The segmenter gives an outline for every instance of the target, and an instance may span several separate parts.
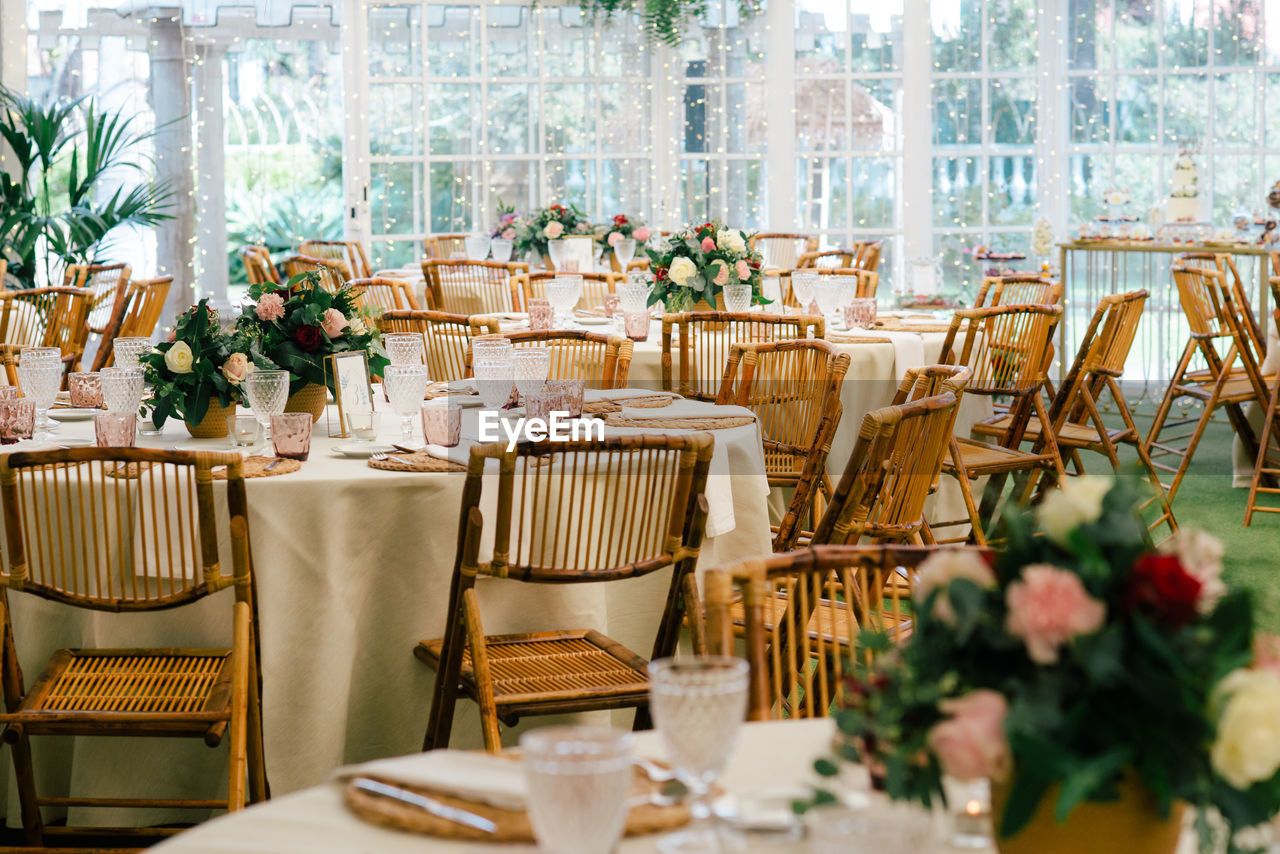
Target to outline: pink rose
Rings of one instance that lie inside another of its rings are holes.
[[[338,309],[330,308],[325,311],[322,322],[322,328],[327,336],[331,339],[337,338],[348,325],[347,319]]]
[[[1003,725],[1007,712],[1007,702],[1001,694],[991,690],[979,689],[959,698],[940,702],[940,709],[951,717],[934,726],[928,736],[929,746],[937,756],[946,774],[962,779],[990,778],[998,782],[1006,779],[1011,768],[1010,752]]]
[[[616,231],[609,233],[607,240],[610,247],[616,247],[624,238],[621,232]]]
[[[552,221],[545,227],[544,234],[547,239],[557,239],[564,233],[564,227],[559,221]]]
[[[228,358],[221,370],[224,377],[230,385],[237,386],[253,368],[246,355],[242,353],[233,353]]]
[[[280,320],[285,314],[283,298],[279,294],[273,293],[268,293],[259,298],[256,308],[256,314],[259,320],[269,322]]]
[[[1090,634],[1101,628],[1106,616],[1106,605],[1089,596],[1077,574],[1046,564],[1038,564],[1023,568],[1021,580],[1010,583],[1006,596],[1009,611],[1007,626],[1010,633],[1023,639],[1030,658],[1037,663],[1046,665],[1057,663],[1060,648],[1078,636]]]
[[[514,240],[516,236],[516,231],[512,228],[508,228],[503,231],[501,235],[502,239],[509,240]]]
[[[701,243],[701,248],[703,252],[712,252],[717,248],[714,240],[710,236],[704,237]]]
[[[751,275],[751,271],[750,267],[745,260],[738,260],[736,263],[736,272],[740,281],[747,281]]]
[[[648,240],[651,234],[650,230],[646,227],[641,227],[633,230],[632,237],[637,241],[642,243]]]
[[[729,274],[729,266],[722,262],[717,265],[717,272],[714,278],[714,283],[719,286],[723,287],[728,282]]]
[[[176,341],[176,329],[172,329],[167,333],[166,340],[171,343]]]

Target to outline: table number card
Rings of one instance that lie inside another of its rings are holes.
[[[333,391],[338,410],[337,432],[330,423],[328,432],[329,436],[345,438],[349,435],[348,414],[356,412],[370,412],[374,409],[372,389],[367,353],[363,350],[332,354],[325,359],[326,380],[333,376]]]

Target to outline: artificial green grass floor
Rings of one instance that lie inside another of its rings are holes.
[[[1243,524],[1248,488],[1232,488],[1232,443],[1234,432],[1221,409],[1198,447],[1173,503],[1173,511],[1179,525],[1207,530],[1225,543],[1224,578],[1230,586],[1251,589],[1256,596],[1260,629],[1280,634],[1280,514],[1255,513],[1248,529]],[[1082,460],[1090,473],[1106,473],[1111,469],[1103,455],[1082,452]],[[1135,423],[1144,435],[1151,425],[1150,414],[1136,410]],[[1122,448],[1121,461],[1136,463],[1136,456],[1131,448]],[[1280,506],[1279,496],[1262,496],[1259,505]],[[1168,483],[1172,476],[1162,473],[1162,480]]]

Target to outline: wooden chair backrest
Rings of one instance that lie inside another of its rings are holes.
[[[1122,374],[1149,294],[1144,289],[1127,293],[1106,295],[1101,299],[1086,329],[1073,362],[1064,380],[1056,392],[1049,411],[1056,435],[1067,421],[1079,424],[1086,422],[1103,389],[1108,387],[1106,378],[1118,379]],[[1118,406],[1126,406],[1122,399],[1117,401]]]
[[[1015,274],[1004,276],[988,276],[983,279],[973,307],[978,308],[989,306],[1023,304],[1042,305],[1060,305],[1063,289],[1061,283],[1046,276],[1031,274]]]
[[[141,611],[172,607],[234,584],[247,600],[250,581],[249,535],[241,459],[239,454],[132,448],[75,448],[61,450],[11,454],[0,459],[0,499],[5,519],[7,554],[0,585],[71,605],[105,611]],[[226,465],[228,522],[219,523],[211,469]],[[230,543],[231,572],[226,572],[219,546],[220,539]]]
[[[355,292],[355,303],[357,307],[372,307],[383,311],[406,310],[418,310],[420,307],[413,292],[411,283],[402,279],[386,277],[356,278],[347,283]]]
[[[63,286],[88,289],[92,295],[89,319],[90,332],[100,335],[107,333],[114,317],[123,317],[124,306],[128,298],[128,289],[132,270],[129,264],[100,264],[70,265],[65,269]]]
[[[587,332],[582,330],[542,330],[509,333],[505,335],[515,347],[539,347],[547,349],[551,354],[550,380],[583,379],[589,388],[604,389],[622,388],[627,385],[634,344],[631,340],[621,336]],[[471,366],[470,353],[468,349],[467,366]]]
[[[491,261],[429,259],[422,262],[423,275],[437,309],[454,314],[493,314],[517,311],[523,299],[516,292],[513,277],[528,271],[525,264],[507,264]]]
[[[320,276],[320,288],[334,294],[353,278],[351,268],[345,261],[299,255],[291,255],[281,261],[286,281],[296,275],[307,272],[318,272]]]
[[[732,344],[740,342],[762,342],[825,337],[825,320],[817,316],[716,312],[691,312],[664,315],[662,322],[662,381],[664,390],[677,391],[685,397],[714,401],[718,395]],[[676,326],[680,332],[674,343],[678,349],[677,384],[673,383],[673,330]]]
[[[1214,267],[1177,265],[1172,266],[1172,275],[1178,291],[1181,308],[1190,330],[1190,338],[1205,340],[1230,336],[1231,329],[1222,322],[1218,308],[1217,283],[1226,277]]]
[[[132,285],[133,296],[130,303],[130,309],[121,326],[120,337],[152,337],[159,323],[167,296],[173,281],[172,275],[157,278],[134,281]]]
[[[959,398],[958,393],[948,392],[874,410],[864,415],[855,446],[831,501],[814,530],[812,544],[857,544],[862,536],[900,541],[918,538],[924,523],[924,504],[938,477],[952,434]]]
[[[883,240],[866,240],[864,241],[855,241],[851,246],[855,256],[852,266],[870,272],[878,272],[883,248]]]
[[[376,321],[382,333],[403,333],[416,332],[424,336],[424,349],[429,377],[435,381],[454,381],[470,376],[469,363],[470,339],[479,334],[499,334],[500,326],[496,318],[477,316],[471,317],[431,311],[409,310],[395,310],[382,313]]]
[[[794,269],[797,265],[800,255],[806,252],[816,251],[818,247],[818,237],[809,235],[788,233],[757,233],[748,240],[749,247],[758,250],[762,255],[764,266],[785,269]]]
[[[862,630],[887,632],[894,642],[902,642],[912,634],[910,595],[920,564],[943,548],[935,546],[825,546],[821,545],[709,571],[703,577],[708,646],[712,654],[740,655],[735,644],[735,616],[741,612],[745,631],[746,657],[750,664],[748,719],[754,721],[789,718],[825,717],[840,708],[847,677],[855,673],[854,663],[867,660],[868,653],[856,643]],[[968,546],[964,549],[984,559],[990,551]]]
[[[353,278],[371,278],[373,274],[369,260],[362,245],[356,241],[305,240],[298,245],[298,255],[342,261],[348,265]]]
[[[1230,341],[1230,346],[1220,365],[1215,364],[1216,359],[1208,359],[1210,368],[1216,371],[1230,372],[1237,358],[1253,388],[1257,405],[1265,411],[1270,397],[1268,386],[1263,377],[1262,368],[1265,358],[1265,352],[1256,350],[1243,312],[1235,302],[1234,290],[1225,273],[1217,270],[1204,269],[1199,271],[1209,288],[1212,303],[1218,319],[1218,327],[1224,330]],[[1213,343],[1207,339],[1201,342],[1203,347],[1210,347]],[[1175,279],[1179,274],[1179,269],[1188,269],[1175,267]]]
[[[465,239],[469,237],[467,233],[448,233],[431,236],[424,239],[424,250],[428,258],[447,260],[453,258],[455,254],[465,252]]]
[[[271,283],[276,284],[282,284],[279,271],[271,260],[269,251],[266,246],[256,245],[249,245],[241,248],[240,253],[245,269],[247,280],[250,285]]]
[[[581,276],[583,280],[583,294],[578,304],[578,308],[597,309],[604,305],[606,295],[615,293],[617,284],[626,280],[623,275],[616,273],[603,273],[589,272],[563,274]],[[521,300],[522,310],[527,311],[530,298],[546,298],[545,282],[562,274],[553,272],[532,272],[519,275],[513,278],[513,292],[518,292]]]
[[[852,267],[858,253],[853,249],[833,249],[820,251],[802,253],[797,260],[796,269],[846,269]]]
[[[8,261],[2,257],[0,257],[0,289],[6,289],[7,286],[5,281],[7,274]]]
[[[1231,255],[1227,253],[1201,253],[1189,252],[1177,255],[1174,264],[1187,267],[1211,267],[1222,274],[1224,282],[1230,287],[1233,301],[1244,330],[1248,335],[1255,354],[1265,354],[1268,346],[1265,334],[1253,310],[1250,296],[1246,291],[1238,270]]]
[[[1048,350],[1063,310],[1061,306],[1031,305],[1001,305],[955,311],[941,352],[943,363],[966,365],[973,373],[965,389],[970,393],[989,395],[1011,395],[1025,398],[1036,392],[1044,382]],[[957,337],[963,342],[957,358],[952,358]]]
[[[66,287],[47,287],[0,292],[0,342],[14,350],[24,347],[60,347],[65,361],[73,360],[83,354],[88,334],[88,319],[92,293],[86,289]]]

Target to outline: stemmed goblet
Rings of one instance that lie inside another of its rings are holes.
[[[391,365],[425,364],[425,343],[422,333],[389,333],[382,336],[384,347]]]
[[[242,385],[254,416],[263,427],[264,449],[272,448],[270,431],[272,416],[282,414],[286,406],[289,390],[290,377],[289,372],[281,370],[255,370],[243,380]]]
[[[56,348],[23,348],[20,353],[18,376],[23,395],[34,403],[36,412],[35,438],[47,438],[52,426],[47,413],[55,400],[60,387],[63,370],[60,351]]]
[[[515,387],[523,399],[541,389],[549,377],[551,364],[551,352],[545,348],[522,348],[511,352]]]
[[[391,405],[401,420],[401,444],[409,448],[415,444],[413,434],[413,420],[420,412],[429,382],[425,365],[390,365],[383,370],[383,382],[387,397]]]

